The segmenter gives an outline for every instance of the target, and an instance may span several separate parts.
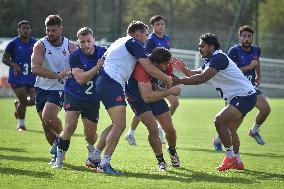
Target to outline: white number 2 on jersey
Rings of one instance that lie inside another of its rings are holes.
[[[247,75],[248,80],[251,82],[252,78],[252,75]]]
[[[88,81],[86,85],[89,87],[85,90],[85,93],[89,95],[93,93],[90,91],[93,87],[93,81],[89,81],[89,83]]]

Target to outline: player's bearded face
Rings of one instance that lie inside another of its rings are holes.
[[[94,39],[93,35],[89,34],[85,36],[81,36],[81,34],[78,39],[79,45],[81,49],[82,49],[84,53],[88,55],[92,55],[94,52],[94,43],[95,39]]]
[[[26,24],[25,24],[21,25],[21,26],[18,30],[18,31],[20,35],[21,36],[25,38],[28,38],[29,37],[31,33],[31,29],[30,25]]]
[[[60,40],[61,35],[63,30],[63,27],[62,26],[58,26],[54,25],[56,26],[46,26],[46,32],[48,39],[48,41],[52,42],[56,42],[56,41]]]
[[[250,47],[252,43],[253,36],[252,33],[246,32],[248,31],[243,31],[239,37],[240,45],[244,48],[250,48]]]

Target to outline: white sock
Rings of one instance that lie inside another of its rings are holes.
[[[95,148],[94,149],[94,145],[88,143],[87,147],[88,151],[92,153],[93,152]]]
[[[228,148],[225,148],[227,158],[228,157],[233,158],[235,155],[233,150],[233,146],[232,146]]]
[[[18,126],[24,126],[25,125],[24,121],[25,123],[25,119],[18,119]]]
[[[252,133],[254,134],[259,132],[259,127],[261,126],[255,123],[253,127],[252,128]]]
[[[60,149],[57,147],[57,153],[56,162],[60,164],[63,164],[64,157],[67,151],[64,151]]]
[[[135,129],[134,131],[131,127],[128,132],[128,135],[130,135],[134,136],[135,132]]]
[[[237,163],[241,163],[242,162],[240,157],[240,153],[234,155],[237,156]]]
[[[100,166],[103,167],[107,164],[110,164],[111,157],[107,155],[104,155],[101,161]]]
[[[90,155],[90,159],[94,161],[95,160],[96,160],[100,159],[101,151],[96,148],[94,148],[94,150],[91,156]]]

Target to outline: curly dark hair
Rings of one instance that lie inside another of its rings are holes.
[[[144,31],[149,29],[148,26],[141,21],[132,21],[129,25],[127,31],[128,34],[134,33],[138,31],[143,32],[144,32]]]
[[[163,47],[156,47],[152,52],[150,56],[149,55],[149,59],[150,59],[152,63],[161,64],[170,60],[172,56],[169,50]]]
[[[209,45],[213,45],[215,50],[218,50],[220,47],[220,42],[219,44],[218,39],[214,34],[210,33],[204,33],[206,34],[202,34],[200,37],[200,41],[201,40],[207,44]]]

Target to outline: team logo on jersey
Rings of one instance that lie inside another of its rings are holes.
[[[70,109],[71,105],[71,103],[67,103],[66,105],[65,103],[65,109]]]
[[[122,102],[122,97],[121,96],[117,96],[116,99],[117,102]]]
[[[52,54],[53,53],[49,50],[48,54]]]
[[[62,52],[65,57],[67,54],[66,50],[64,49]]]

